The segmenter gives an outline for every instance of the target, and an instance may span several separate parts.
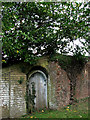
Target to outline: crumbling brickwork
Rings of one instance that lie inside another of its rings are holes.
[[[51,92],[50,101],[51,99],[50,104],[50,108],[56,109],[55,108],[59,109],[64,106],[69,104],[70,94],[70,81],[67,76],[67,73],[62,69],[61,68],[58,64],[57,62],[50,62],[49,65],[49,72],[50,78],[51,88],[49,90],[51,89]]]
[[[84,67],[80,74],[78,74],[76,81],[75,94],[74,98],[79,99],[81,99],[89,96],[88,92],[89,88],[88,83],[89,85],[89,81],[90,79],[89,78],[90,74],[89,73],[90,65],[88,62]]]
[[[31,69],[33,67],[29,66],[24,63],[18,63],[20,64],[16,64],[6,67],[5,66],[2,70],[2,80],[0,80],[0,99],[1,97],[0,104],[0,111],[2,111],[0,115],[3,118],[17,118],[27,113],[26,102],[26,94],[27,84],[26,86],[27,80],[27,75]],[[61,68],[58,62],[48,62],[48,58],[47,60],[46,58],[39,61],[38,62],[34,67],[37,66],[40,66],[46,70],[48,74],[48,79],[47,86],[48,88],[47,93],[48,107],[52,109],[59,109],[64,106],[69,104],[70,100],[70,81],[67,75],[67,72]],[[75,96],[77,100],[85,97],[88,97],[88,90],[89,72],[90,64],[86,64],[81,73],[79,73],[76,80],[76,85],[74,98]]]
[[[1,85],[1,94],[0,94],[2,101],[2,118],[11,118],[9,117],[14,118],[14,117],[16,118],[26,113],[26,103],[25,99],[26,89],[26,75],[19,71],[18,66],[19,65],[14,65],[16,66],[7,67],[9,68],[4,68],[3,71]],[[21,76],[23,79],[22,84],[19,83]],[[12,70],[13,68],[13,72]]]

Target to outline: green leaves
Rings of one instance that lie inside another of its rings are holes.
[[[88,36],[88,29],[89,31],[88,24],[88,18],[89,12],[88,7],[87,7],[89,3],[79,3],[72,3],[66,2],[56,3],[42,2],[44,3],[27,2],[29,3],[24,2],[20,3],[21,2],[5,3],[3,1],[2,6],[2,17],[2,28],[3,36],[2,40],[3,44],[2,44],[4,56],[5,54],[8,55],[7,61],[18,60],[22,59],[26,62],[28,62],[31,64],[40,57],[37,56],[50,55],[57,52],[60,48],[61,53],[70,52],[71,47],[67,52],[67,45],[68,43],[70,48],[70,42],[72,41],[73,42],[79,38],[82,39],[82,38],[86,39],[87,45],[89,41]],[[83,47],[81,51],[82,51],[86,50],[86,46],[84,47]],[[61,40],[65,37],[66,42]],[[17,51],[18,49],[19,53],[17,54],[16,50]],[[29,47],[31,50],[27,51]],[[77,53],[77,49],[75,47],[76,51]],[[36,49],[35,51],[34,53],[34,49]],[[78,46],[80,49],[79,45]]]

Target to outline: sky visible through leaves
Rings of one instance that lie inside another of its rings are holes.
[[[73,55],[79,53],[83,55],[90,55],[88,54],[89,34],[88,32],[89,28],[88,26],[89,22],[89,2],[85,3],[69,2],[53,2],[41,2],[43,3],[37,2],[16,2],[8,3],[10,2],[4,3],[6,2],[2,3],[2,32],[3,36],[2,41],[2,49],[3,57],[9,60],[13,60],[15,59],[17,60],[22,59],[27,62],[31,60],[32,59],[37,59],[37,57],[45,55],[50,55],[56,53]]]

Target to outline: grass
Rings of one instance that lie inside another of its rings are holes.
[[[88,118],[88,99],[85,99],[81,100],[76,103],[72,105],[69,105],[59,110],[40,110],[42,111],[32,113],[32,114],[25,115],[21,118]]]

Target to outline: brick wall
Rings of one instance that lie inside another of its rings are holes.
[[[26,103],[25,99],[26,89],[26,74],[25,74],[21,72],[19,67],[21,66],[15,65],[12,66],[8,67],[3,69],[2,79],[1,84],[2,85],[1,90],[1,94],[0,94],[2,98],[2,116],[3,118],[7,118],[11,117],[12,118],[16,118],[26,113]],[[18,80],[19,82],[22,76],[23,80],[22,84],[19,83]]]
[[[31,66],[28,65],[24,63],[20,63],[18,64],[14,64],[14,65],[3,68],[2,80],[0,82],[0,96],[1,100],[0,103],[2,103],[2,105],[0,107],[0,111],[2,111],[2,115],[0,114],[1,117],[6,118],[10,118],[8,117],[15,118],[16,118],[26,114],[26,103],[25,99],[26,91],[27,73],[31,70]],[[35,65],[38,66],[38,65],[40,66],[46,69],[46,70],[48,74],[48,93],[47,91],[48,98],[48,102],[49,108],[54,109],[59,109],[64,106],[69,104],[70,100],[70,81],[67,75],[66,71],[65,71],[59,66],[57,62],[48,62],[48,59],[44,58],[46,59],[42,59]],[[78,74],[76,82],[75,97],[78,99],[86,97],[88,97],[88,90],[89,72],[90,64],[86,64],[84,68],[80,74]],[[23,80],[22,84],[19,83],[19,82],[22,76]]]
[[[88,86],[90,78],[89,80],[90,73],[89,75],[89,71],[90,67],[89,61],[84,67],[80,74],[78,74],[76,81],[75,95],[74,97],[77,99],[81,99],[89,96],[88,92],[89,88]]]
[[[2,119],[2,100],[0,98],[0,119]]]
[[[61,68],[58,64],[59,63],[54,62],[50,62],[49,65],[49,69],[50,81],[50,85],[49,92],[50,90],[50,94],[49,98],[50,96],[49,104],[50,108],[59,109],[64,106],[69,104],[70,94],[70,81],[67,76],[67,73],[62,69]]]

